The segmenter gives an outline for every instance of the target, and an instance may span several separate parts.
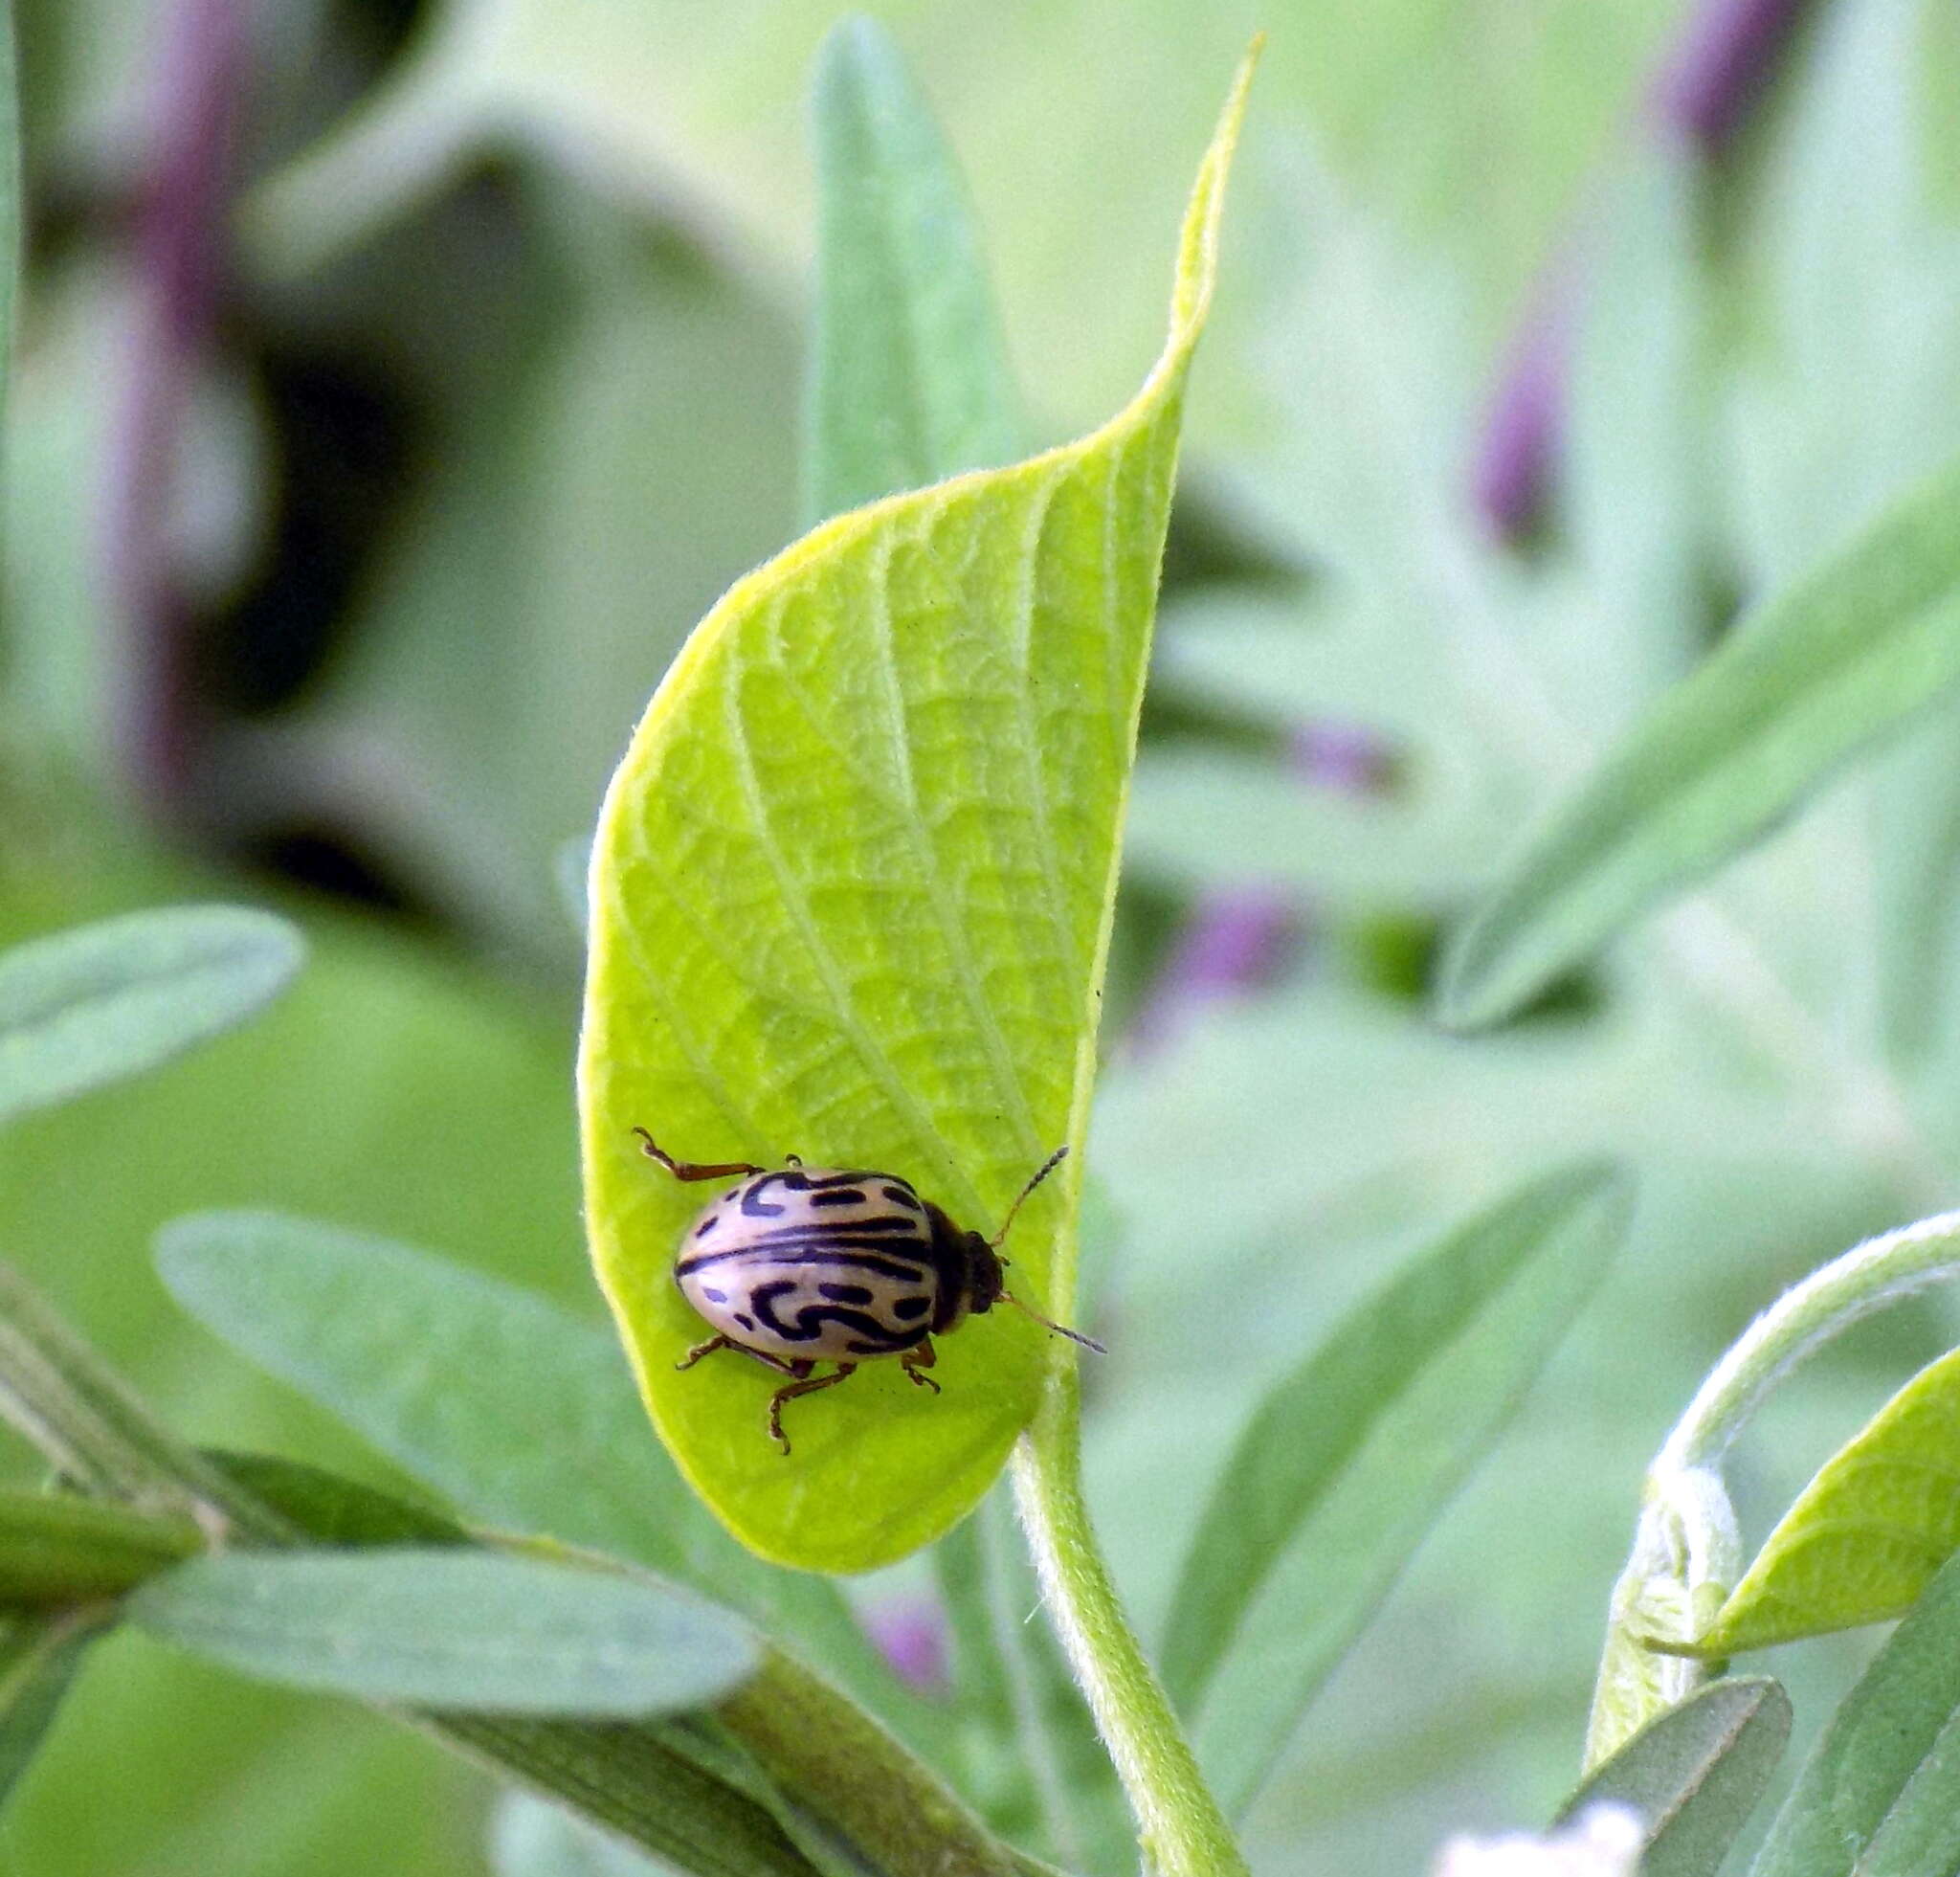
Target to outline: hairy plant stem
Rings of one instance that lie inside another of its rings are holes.
[[[1715,1467],[1773,1386],[1800,1362],[1864,1316],[1960,1275],[1960,1210],[1933,1216],[1864,1241],[1792,1287],[1756,1318],[1712,1371],[1655,1459],[1655,1471]]]
[[[1080,1387],[1072,1352],[1062,1352],[1050,1369],[1037,1414],[1015,1452],[1015,1494],[1051,1617],[1119,1774],[1138,1821],[1147,1866],[1160,1877],[1245,1877],[1247,1867],[1220,1808],[1207,1786],[1168,1698],[1126,1620],[1091,1526],[1080,1480]]]
[[[1587,1766],[1596,1765],[1642,1725],[1693,1690],[1707,1673],[1699,1661],[1656,1654],[1649,1642],[1693,1642],[1705,1632],[1738,1579],[1742,1561],[1740,1539],[1721,1468],[1728,1449],[1774,1386],[1797,1365],[1857,1322],[1883,1307],[1960,1276],[1960,1210],[1936,1215],[1864,1241],[1793,1286],[1759,1315],[1712,1370],[1648,1468],[1632,1556],[1615,1590],[1588,1740]]]

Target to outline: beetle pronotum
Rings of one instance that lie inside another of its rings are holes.
[[[1058,1148],[1024,1184],[992,1240],[959,1227],[898,1175],[870,1171],[806,1168],[793,1154],[786,1168],[768,1169],[747,1163],[693,1163],[673,1159],[643,1128],[635,1128],[644,1153],[682,1183],[737,1177],[741,1182],[708,1204],[684,1237],[675,1258],[675,1281],[684,1299],[717,1332],[676,1365],[683,1371],[724,1347],[739,1351],[791,1378],[769,1397],[768,1431],[786,1455],[791,1450],[780,1418],[788,1400],[839,1384],[863,1361],[895,1355],[911,1382],[939,1393],[932,1339],[1005,1300],[1058,1334],[1102,1353],[1102,1345],[1042,1316],[1007,1291],[999,1247],[1022,1204],[1068,1152]],[[815,1366],[835,1362],[835,1373],[817,1377]]]

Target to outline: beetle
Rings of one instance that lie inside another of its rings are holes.
[[[841,1384],[865,1360],[895,1355],[911,1382],[939,1394],[932,1339],[1006,1301],[1048,1329],[1100,1353],[1103,1345],[1041,1316],[1006,1290],[1000,1244],[1023,1202],[1068,1153],[1058,1147],[1024,1185],[992,1240],[960,1227],[901,1176],[873,1171],[809,1168],[794,1154],[784,1167],[678,1161],[636,1126],[641,1151],[679,1181],[741,1180],[704,1207],[677,1250],[673,1276],[683,1298],[716,1331],[675,1366],[684,1371],[724,1347],[739,1352],[791,1377],[768,1400],[767,1429],[786,1456],[791,1451],[780,1419],[788,1400]],[[826,1360],[835,1372],[818,1377],[813,1371]]]

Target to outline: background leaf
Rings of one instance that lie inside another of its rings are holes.
[[[964,470],[996,466],[1019,456],[1017,403],[970,201],[951,152],[895,45],[874,19],[857,15],[835,27],[818,51],[812,111],[820,201],[817,290],[804,458],[806,525]]]
[[[1807,1636],[1894,1619],[1908,1610],[1960,1543],[1960,1352],[1955,1352],[1924,1370],[1815,1474],[1771,1532],[1704,1635],[1697,1653],[1725,1657]]]
[[[1325,1344],[1266,1395],[1217,1481],[1172,1605],[1162,1654],[1166,1687],[1194,1719],[1197,1749],[1227,1804],[1246,1804],[1300,1714],[1452,1491],[1487,1447],[1601,1277],[1626,1223],[1632,1194],[1623,1174],[1594,1166],[1552,1175],[1463,1225],[1338,1328]]]
[[[1206,313],[1240,84],[1198,181],[1185,229],[1168,348],[1136,401],[1082,444],[885,503],[827,526],[734,588],[698,631],[657,696],[609,794],[593,860],[591,949],[579,1082],[592,1253],[658,1426],[683,1471],[746,1544],[802,1568],[857,1571],[904,1555],[971,1508],[1033,1410],[1045,1335],[1007,1311],[949,1340],[932,1400],[879,1364],[809,1414],[788,1463],[760,1426],[771,1377],[731,1355],[681,1375],[674,1368],[700,1327],[667,1279],[673,1244],[707,1195],[679,1189],[639,1154],[629,1128],[647,1125],[681,1155],[869,1166],[897,1172],[969,1225],[994,1218],[1055,1145],[1082,1143],[1125,789],[1136,727],[1174,462],[1184,376]],[[1069,1311],[1074,1257],[1053,1221],[1073,1212],[1079,1154],[1017,1227],[1016,1282],[1038,1308]]]
[[[0,1619],[0,1807],[4,1807],[18,1781],[33,1762],[89,1645],[100,1631],[94,1617],[67,1612],[11,1612]]]
[[[1803,1768],[1750,1871],[1752,1877],[1924,1877],[1927,1872],[1952,1870],[1960,1857],[1960,1569],[1944,1569],[1839,1708]]]
[[[664,1867],[622,1842],[587,1824],[559,1807],[520,1790],[503,1796],[492,1817],[491,1866],[496,1877],[658,1877]]]
[[[0,1121],[144,1072],[246,1020],[285,988],[303,955],[298,934],[287,923],[266,913],[233,907],[192,907],[136,914],[16,947],[0,957]]]
[[[647,1426],[614,1338],[533,1293],[385,1240],[275,1215],[229,1213],[175,1220],[158,1239],[158,1268],[177,1301],[223,1337],[335,1414],[473,1519],[620,1553],[732,1603],[776,1630],[907,1732],[930,1732],[933,1717],[904,1696],[833,1585],[768,1567],[731,1541],[683,1485]]]
[[[1960,677],[1960,470],[1949,469],[1896,503],[1850,546],[1769,602],[1637,724],[1613,754],[1530,839],[1450,946],[1440,999],[1447,1021],[1466,1026],[1496,1021],[1623,927],[1657,897],[1689,883],[1754,839],[1860,749],[1904,723]]]
[[[142,1586],[124,1604],[127,1620],[170,1642],[252,1675],[319,1691],[434,1709],[484,1709],[511,1713],[633,1717],[706,1704],[753,1672],[758,1659],[751,1638],[726,1614],[635,1577],[537,1558],[451,1550],[397,1548],[344,1553],[218,1553],[189,1561]]]
[[[1595,1802],[1611,1801],[1633,1806],[1642,1820],[1646,1837],[1639,1868],[1643,1877],[1713,1877],[1769,1785],[1789,1740],[1792,1707],[1780,1685],[1765,1678],[1739,1678],[1710,1684],[1655,1720],[1596,1769],[1560,1809],[1555,1824],[1566,1822]]]

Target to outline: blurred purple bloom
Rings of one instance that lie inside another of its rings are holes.
[[[1651,99],[1655,121],[1695,141],[1709,158],[1717,157],[1745,122],[1766,87],[1805,10],[1806,0],[1713,0],[1695,11],[1659,71]]]
[[[945,1694],[950,1687],[949,1648],[945,1618],[936,1601],[923,1597],[899,1599],[880,1605],[864,1615],[864,1625],[874,1642],[898,1675],[911,1687],[924,1694]]]
[[[1132,1040],[1141,1048],[1163,1044],[1192,1014],[1208,1004],[1273,983],[1299,948],[1304,922],[1293,902],[1273,889],[1257,886],[1215,890],[1198,901],[1189,911],[1169,956],[1135,1022]]]
[[[1341,720],[1318,719],[1296,727],[1289,740],[1290,766],[1305,782],[1345,793],[1367,794],[1384,791],[1393,779],[1394,753],[1377,733],[1365,726]]]
[[[1474,511],[1496,539],[1515,542],[1526,533],[1543,510],[1563,441],[1574,283],[1563,254],[1548,269],[1504,356],[1473,455],[1469,493]],[[1806,0],[1706,0],[1692,12],[1659,67],[1650,96],[1648,122],[1659,134],[1688,140],[1711,162],[1719,159],[1764,92],[1806,9]]]
[[[1564,428],[1571,309],[1562,264],[1542,284],[1506,357],[1481,428],[1471,471],[1471,494],[1476,513],[1498,540],[1514,540],[1527,532],[1541,512],[1548,491]]]

